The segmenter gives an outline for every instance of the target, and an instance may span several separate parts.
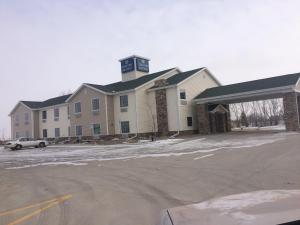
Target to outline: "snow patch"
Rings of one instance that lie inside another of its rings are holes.
[[[202,159],[205,158],[210,157],[215,155],[213,154],[210,154],[206,155],[199,157],[194,158],[194,160]]]
[[[78,166],[87,165],[87,163],[83,163],[69,162],[51,162],[47,163],[41,163],[29,165],[25,165],[16,167],[11,167],[5,168],[10,170],[15,169],[21,169],[33,167],[42,166],[50,166],[65,165],[69,165]]]

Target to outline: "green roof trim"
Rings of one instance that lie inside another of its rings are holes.
[[[167,79],[166,80],[166,84],[165,86],[161,86],[163,87],[175,85],[181,82],[195,74],[205,68],[206,67],[201,67],[203,68],[199,68],[184,72],[179,73],[172,76]],[[154,86],[149,89],[154,89],[159,87],[155,85]]]
[[[238,94],[245,92],[248,92],[262,90],[266,89],[277,88],[287,86],[296,85],[300,77],[300,73],[293,73],[295,74],[290,74],[273,77],[262,79],[245,82],[227,85],[215,87],[207,89],[198,95],[195,99],[201,99],[208,98],[217,97],[225,95]]]
[[[70,94],[66,95],[60,96],[59,97],[51,98],[47,100],[39,102],[37,101],[20,101],[27,106],[32,109],[37,109],[52,106],[61,104],[65,103],[65,101],[72,95]]]
[[[165,74],[175,69],[176,68],[172,68],[170,69],[169,69],[146,75],[136,79],[122,82],[122,81],[106,85],[102,85],[86,83],[84,84],[87,85],[102,91],[104,92],[111,93],[120,92],[134,89],[148,82]]]

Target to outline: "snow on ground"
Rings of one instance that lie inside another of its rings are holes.
[[[98,160],[98,161],[124,159],[122,160],[149,157],[158,157],[179,156],[198,153],[210,153],[227,149],[234,149],[254,147],[284,139],[286,135],[290,135],[291,133],[282,132],[282,133],[243,135],[234,134],[230,135],[214,135],[203,138],[175,139],[169,139],[152,142],[144,142],[133,144],[101,145],[87,145],[83,144],[75,145],[57,145],[49,146],[44,149],[25,149],[18,151],[12,151],[8,149],[0,148],[0,168],[18,169],[23,168],[46,165],[50,166],[57,165],[85,165],[86,162]],[[211,157],[214,155],[212,154],[208,155],[202,157],[202,158]]]
[[[284,218],[284,211],[289,211],[287,207],[287,203],[285,203],[285,207],[282,207],[286,210],[276,211],[283,202],[280,200],[289,199],[299,199],[300,195],[300,190],[262,190],[264,191],[259,191],[240,194],[232,195],[214,199],[200,203],[191,205],[191,207],[201,210],[217,210],[218,213],[214,214],[214,217],[221,215],[226,215],[235,219],[238,223],[234,224],[270,224],[267,222],[271,221],[271,218],[279,214],[279,218],[280,217]],[[262,205],[262,204],[273,203],[272,207],[268,206],[268,207]],[[293,211],[288,212],[289,217],[293,217],[292,214]],[[269,212],[262,212],[266,208],[270,210]],[[290,200],[289,204],[293,205]],[[257,206],[261,205],[259,209]],[[277,204],[277,208],[274,204]],[[256,210],[253,207],[257,207]],[[293,215],[297,215],[296,213]],[[273,222],[277,220],[275,219]]]
[[[278,124],[280,125],[273,126],[257,127],[248,127],[236,128],[232,128],[233,131],[242,131],[240,130],[247,131],[254,131],[258,130],[269,131],[283,131],[287,128],[285,128],[285,124]]]

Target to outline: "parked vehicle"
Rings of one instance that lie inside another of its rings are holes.
[[[23,148],[29,147],[42,148],[43,148],[49,145],[48,141],[44,140],[35,140],[31,138],[26,138],[22,137],[15,140],[11,141],[10,141],[5,144],[5,148],[10,148],[12,150],[19,150]]]

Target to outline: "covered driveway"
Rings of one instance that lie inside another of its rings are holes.
[[[299,83],[300,73],[294,73],[296,74],[291,74],[262,79],[240,83],[210,88],[199,94],[195,99],[198,121],[199,134],[207,134],[219,132],[227,132],[231,130],[230,113],[229,104],[245,102],[279,98],[283,98],[284,114],[284,119],[287,131],[299,131],[299,114],[300,108],[298,102],[300,99],[300,85]]]

